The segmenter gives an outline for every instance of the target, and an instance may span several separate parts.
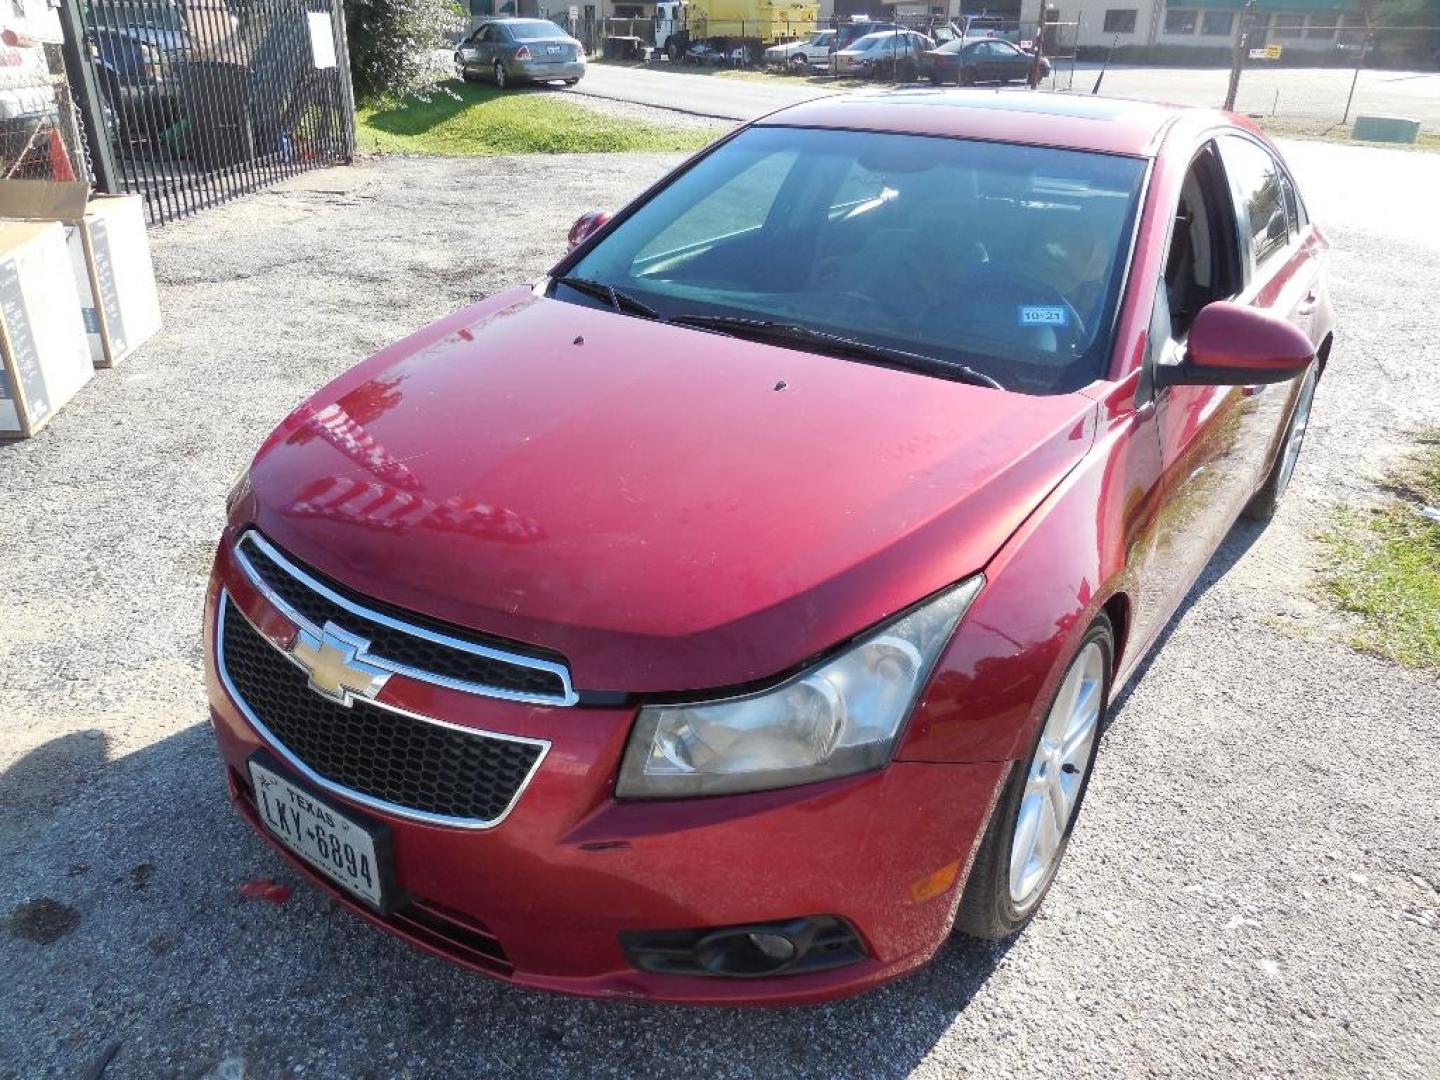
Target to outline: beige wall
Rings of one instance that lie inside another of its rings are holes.
[[[1140,46],[1187,47],[1212,49],[1226,47],[1233,41],[1233,29],[1241,14],[1238,10],[1205,8],[1203,4],[1166,4],[1152,0],[1051,0],[1050,6],[1057,8],[1061,23],[1079,21],[1078,44],[1081,48]],[[1267,23],[1253,37],[1252,44],[1278,44],[1288,51],[1333,52],[1339,42],[1359,42],[1352,22],[1344,22],[1336,34],[1329,31],[1335,15],[1300,16],[1297,27],[1290,18],[1262,13],[1259,18]],[[1167,33],[1167,10],[1193,13],[1193,30]],[[1107,13],[1134,11],[1133,29],[1122,31],[1105,28]],[[1042,0],[1022,0],[1021,22],[1038,22]],[[1207,11],[1215,17],[1206,19]]]

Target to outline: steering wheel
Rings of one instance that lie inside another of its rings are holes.
[[[1013,341],[1021,329],[1050,329],[1055,335],[1058,350],[1074,353],[1089,339],[1084,321],[1072,303],[1056,288],[1042,281],[1012,272],[991,270],[992,263],[983,263],[978,269],[963,295],[946,301],[944,314],[933,310],[926,315],[943,319],[947,313],[950,317],[946,322],[978,322],[1005,331],[999,336]],[[986,329],[986,336],[995,337],[994,330]],[[1035,321],[1023,321],[1029,316]]]
[[[880,321],[890,323],[894,322],[894,314],[883,304],[872,296],[856,290],[828,288],[822,288],[826,307],[841,310],[853,317],[858,313],[861,319],[867,322]]]

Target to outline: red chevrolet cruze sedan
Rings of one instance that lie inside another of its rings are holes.
[[[205,630],[213,721],[239,811],[309,876],[360,914],[431,952],[525,986],[589,995],[720,1003],[820,1001],[869,988],[925,964],[952,931],[999,939],[1026,925],[1054,879],[1092,771],[1108,701],[1140,662],[1237,516],[1269,517],[1292,473],[1334,326],[1324,281],[1328,246],[1275,147],[1236,117],[1095,98],[928,90],[812,101],[745,126],[690,160],[614,217],[586,216],[552,275],[467,308],[370,358],[301,405],[266,442],[232,493],[209,595]]]

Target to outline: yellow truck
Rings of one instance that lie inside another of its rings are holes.
[[[813,33],[820,25],[820,12],[818,3],[801,3],[790,0],[658,0],[655,7],[655,47],[676,61],[748,64],[759,60],[766,46],[799,39]]]

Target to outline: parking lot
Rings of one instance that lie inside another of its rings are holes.
[[[1440,186],[1440,157],[1298,143],[1286,149],[1336,247],[1332,279],[1341,332],[1288,503],[1268,530],[1240,525],[1191,595],[1142,681],[1124,690],[1068,860],[1039,920],[1016,941],[998,949],[956,939],[920,974],[862,998],[808,1010],[712,1011],[552,998],[509,988],[416,953],[336,908],[253,835],[229,807],[205,715],[199,634],[201,598],[228,485],[267,431],[304,395],[372,350],[467,302],[547,269],[580,211],[623,203],[674,163],[670,155],[398,160],[315,174],[152,234],[167,329],[135,358],[96,379],[40,439],[0,447],[0,801],[0,917],[0,1076],[77,1076],[119,1044],[105,1076],[696,1076],[1329,1075],[1434,1076],[1440,1068],[1440,780],[1428,765],[1440,735],[1440,685],[1346,647],[1344,627],[1315,594],[1313,536],[1336,502],[1372,499],[1376,477],[1414,429],[1440,418],[1435,291],[1440,229],[1430,201]],[[282,904],[241,896],[239,885],[259,877],[297,886]],[[476,191],[527,192],[499,215],[477,213]]]

